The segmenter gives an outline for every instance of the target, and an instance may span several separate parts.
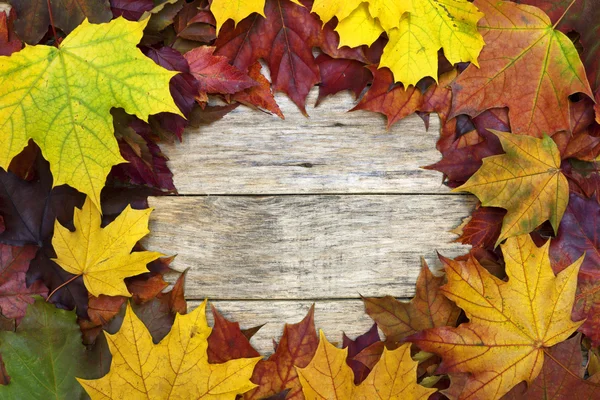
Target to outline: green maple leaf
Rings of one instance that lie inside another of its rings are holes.
[[[91,24],[85,21],[64,40],[59,48],[47,46],[30,46],[8,57],[0,57],[0,142],[4,144],[0,149],[0,167],[6,169],[12,158],[25,147],[29,139],[33,139],[40,147],[44,156],[50,163],[55,185],[67,184],[88,195],[99,209],[101,189],[112,166],[123,162],[113,131],[111,107],[120,107],[144,120],[151,114],[170,112],[181,115],[169,92],[169,81],[176,74],[157,65],[137,48],[148,20],[132,22],[119,18],[105,24]]]
[[[81,341],[81,332],[76,322],[75,312],[60,310],[38,297],[35,303],[28,306],[26,315],[14,332],[0,330],[0,350],[11,380],[7,386],[0,385],[0,398],[4,400],[35,399],[85,399],[83,388],[76,381],[75,376],[97,377],[103,373],[98,360],[92,352],[87,351]]]

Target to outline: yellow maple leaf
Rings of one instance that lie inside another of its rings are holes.
[[[144,120],[151,114],[166,112],[181,114],[169,93],[169,81],[176,74],[157,65],[136,47],[148,21],[133,22],[118,18],[106,24],[91,24],[85,21],[64,39],[59,48],[44,45],[28,46],[8,57],[0,57],[0,142],[4,143],[0,151],[0,167],[6,169],[13,157],[22,151],[31,138],[40,146],[45,158],[50,162],[54,186],[67,184],[88,195],[99,209],[101,190],[112,167],[125,161],[121,156],[113,131],[111,107],[120,107]]]
[[[242,20],[251,14],[255,12],[264,17],[265,17],[264,10],[266,0],[213,0],[210,6],[210,9],[216,20],[216,33],[218,34],[222,26],[228,19],[232,19],[236,25]],[[290,0],[290,1],[303,7],[303,5],[297,0]]]
[[[410,355],[410,344],[405,344],[392,351],[385,349],[380,359],[368,376],[359,386],[354,385],[354,375],[351,369],[346,363],[348,349],[339,349],[327,341],[325,335],[320,330],[320,342],[314,357],[305,368],[296,368],[301,384],[304,396],[307,400],[362,400],[379,399],[400,400],[409,399],[413,400],[426,399],[437,389],[429,389],[417,384],[417,362],[413,361]]]
[[[222,364],[209,364],[207,352],[208,344],[207,340],[212,330],[207,324],[205,313],[206,301],[189,314],[177,316],[169,334],[159,343],[155,345],[148,330],[128,305],[123,324],[115,335],[105,334],[112,357],[111,367],[107,375],[97,380],[77,379],[93,400],[104,399],[136,400],[141,399],[159,400],[164,399],[203,399],[234,400],[237,396],[257,386],[250,381],[255,365],[261,358],[245,358],[232,360]]]
[[[413,0],[414,11],[403,15],[397,29],[388,30],[389,42],[384,49],[380,63],[380,67],[388,67],[393,73],[396,82],[401,82],[405,85],[415,85],[422,77],[429,76],[437,79],[437,53],[439,49],[443,49],[445,57],[453,64],[469,61],[478,66],[477,58],[484,44],[483,38],[477,30],[477,21],[484,16],[473,4],[465,0]]]
[[[354,10],[350,15],[338,23],[335,29],[335,31],[339,33],[340,39],[339,47],[343,46],[356,47],[365,44],[370,45],[378,39],[383,32],[383,29],[378,22],[373,20],[369,13],[366,3],[362,3],[359,7]]]
[[[543,139],[490,130],[499,138],[505,154],[484,158],[482,167],[465,183],[453,191],[474,193],[484,206],[500,207],[507,210],[496,245],[508,237],[531,232],[543,222],[549,220],[556,233],[568,203],[569,191],[567,180],[560,170],[561,160],[559,150],[551,138],[546,135]]]
[[[406,12],[412,11],[412,0],[405,0],[401,1],[395,0],[350,0],[346,1],[328,0],[315,0],[310,11],[316,13],[320,17],[324,24],[331,20],[335,16],[339,23],[346,18],[354,11],[358,8],[363,5],[367,8],[368,13],[372,18],[378,20],[377,25],[383,26],[383,29],[388,30],[398,27],[401,16]]]
[[[111,223],[104,228],[101,227],[101,216],[88,197],[81,210],[75,208],[74,215],[75,232],[71,232],[56,220],[52,242],[57,258],[53,260],[68,272],[78,276],[82,275],[85,286],[91,294],[97,297],[103,294],[111,296],[131,296],[122,279],[148,272],[146,265],[150,262],[162,256],[161,253],[146,251],[132,253],[131,250],[140,239],[149,233],[148,222],[152,209],[134,210],[129,206]]]
[[[320,18],[324,25],[334,17],[336,17],[339,22],[348,16],[363,3],[363,0],[349,0],[345,1],[325,0],[315,0],[312,5],[311,12],[316,13]]]
[[[451,398],[472,399],[498,399],[521,381],[532,382],[540,373],[544,360],[544,349],[566,340],[584,321],[572,322],[571,317],[577,283],[577,275],[584,256],[555,276],[551,267],[548,253],[550,241],[540,248],[535,245],[528,234],[510,238],[501,247],[506,263],[507,282],[500,280],[492,275],[472,257],[466,261],[444,260],[448,282],[442,289],[446,296],[464,310],[470,322],[462,324],[457,328],[445,327],[431,329],[418,333],[406,339],[416,344],[423,350],[438,354],[444,359],[436,373],[458,373],[466,380],[459,385],[453,382],[449,392]]]

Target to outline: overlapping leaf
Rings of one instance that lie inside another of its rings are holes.
[[[81,333],[75,321],[75,313],[61,310],[39,298],[36,302],[28,307],[26,316],[14,332],[0,331],[0,348],[7,371],[11,378],[10,382],[7,386],[0,385],[0,398],[9,400],[32,399],[76,399],[83,398],[84,393],[75,376],[92,378],[97,373],[97,369],[81,341]]]
[[[585,371],[581,349],[581,335],[577,335],[552,347],[547,351],[544,365],[540,374],[529,387],[522,383],[513,389],[505,396],[505,400],[529,400],[562,399],[593,400],[597,398],[600,385],[596,382],[583,380]]]
[[[15,24],[16,31],[20,37],[29,44],[37,44],[47,32],[51,21],[50,16],[52,13],[52,20],[55,27],[59,28],[64,32],[68,34],[86,19],[93,23],[100,23],[107,22],[113,17],[110,9],[108,0],[10,0],[11,5],[15,8],[18,17]]]
[[[458,317],[460,310],[441,293],[440,287],[443,283],[445,277],[437,277],[432,274],[426,262],[422,260],[421,271],[416,283],[416,296],[409,302],[402,302],[390,296],[379,298],[364,298],[365,310],[376,323],[386,336],[387,342],[400,342],[408,336],[428,328],[450,325],[454,326]]]
[[[113,296],[131,296],[122,279],[148,272],[146,265],[150,262],[159,258],[162,254],[155,252],[144,251],[131,253],[133,246],[143,237],[149,233],[148,226],[148,221],[151,209],[143,210],[135,210],[128,206],[115,220],[105,227],[101,228],[101,215],[92,204],[91,200],[87,198],[82,208],[75,210],[74,219],[75,233],[56,222],[52,243],[57,256],[54,261],[69,273],[79,276],[83,276],[84,283],[89,292],[96,297],[102,294]]]
[[[320,81],[319,71],[312,52],[312,46],[318,46],[321,33],[319,20],[304,7],[289,0],[266,0],[264,16],[255,14],[243,20],[233,29],[229,26],[221,32],[215,43],[216,49],[215,54],[227,57],[230,63],[245,72],[252,65],[261,58],[267,61],[271,76],[271,80],[274,90],[285,92],[305,115],[305,99],[312,86]]]
[[[507,1],[478,0],[474,3],[486,16],[478,23],[486,44],[479,58],[479,67],[470,65],[453,83],[452,117],[462,113],[475,116],[487,109],[495,107],[508,107],[510,120],[513,133],[541,137],[545,134],[550,135],[562,130],[570,130],[568,95],[580,92],[593,97],[583,66],[574,45],[566,35],[554,29],[547,15],[540,10],[531,6],[519,5]]]
[[[545,358],[544,349],[555,345],[568,338],[582,323],[570,320],[577,283],[577,274],[583,258],[579,259],[555,276],[552,270],[548,253],[550,242],[538,249],[528,234],[509,238],[501,247],[505,258],[508,283],[493,276],[471,257],[466,261],[458,261],[443,259],[448,280],[442,290],[446,296],[464,310],[470,321],[455,328],[443,327],[426,330],[407,338],[424,350],[438,354],[444,359],[436,373],[462,374],[464,379],[463,386],[454,380],[448,392],[452,398],[479,399],[499,398],[523,380],[530,384],[539,375]]]
[[[380,398],[401,400],[402,399],[426,399],[436,390],[423,387],[416,383],[416,373],[417,363],[410,358],[410,344],[406,344],[393,351],[385,349],[379,361],[364,381],[358,386],[354,385],[354,376],[351,369],[346,363],[347,349],[339,349],[329,343],[321,330],[319,346],[313,360],[304,368],[297,368],[304,395],[307,400],[320,399],[345,400],[350,399],[366,399]]]
[[[0,313],[5,317],[11,319],[20,319],[25,316],[27,305],[34,303],[33,295],[46,295],[48,292],[47,288],[39,281],[27,288],[25,275],[31,261],[35,255],[37,248],[31,246],[17,247],[0,244]]]
[[[243,396],[248,400],[256,400],[275,395],[288,389],[287,399],[303,400],[302,390],[296,369],[296,367],[302,368],[307,366],[313,357],[318,347],[318,338],[316,334],[314,322],[314,307],[311,307],[306,317],[298,323],[284,325],[283,334],[274,354],[266,360],[261,360],[255,367],[251,380],[259,386]]]
[[[160,343],[154,345],[149,332],[129,306],[122,326],[116,334],[107,336],[110,349],[113,356],[109,373],[100,379],[94,380],[78,379],[92,399],[113,398],[142,399],[235,399],[237,394],[241,394],[256,386],[249,379],[259,358],[249,358],[234,360],[221,364],[209,364],[207,356],[207,339],[212,331],[206,323],[205,302],[188,315],[177,315],[171,331]]]
[[[146,120],[149,114],[164,112],[180,113],[168,91],[168,82],[175,74],[156,65],[136,48],[147,22],[129,22],[121,18],[106,24],[93,25],[85,21],[65,39],[59,48],[47,46],[31,46],[9,57],[0,57],[0,84],[5,92],[0,107],[1,133],[0,140],[7,144],[0,153],[0,167],[7,168],[12,158],[24,148],[30,138],[36,142],[50,163],[55,186],[68,184],[88,195],[99,209],[101,191],[111,167],[124,161],[119,152],[112,130],[111,107],[122,107],[127,112]]]
[[[318,0],[313,3],[312,11],[318,14],[324,23],[335,17],[339,20],[336,29],[340,36],[340,46],[347,45],[354,47],[360,45],[372,45],[384,30],[389,38],[381,58],[380,67],[387,67],[392,71],[395,82],[402,82],[405,86],[414,85],[423,77],[430,76],[437,79],[438,71],[438,51],[442,48],[447,59],[453,64],[463,61],[469,61],[477,65],[477,58],[484,43],[477,29],[477,21],[483,16],[474,5],[466,1],[426,0],[417,0],[402,2],[387,0],[377,0],[338,2],[326,0]]]
[[[500,207],[507,210],[496,245],[509,237],[531,232],[543,222],[549,220],[553,228],[557,231],[568,202],[568,182],[560,170],[560,155],[556,145],[548,135],[541,139],[525,136],[520,136],[505,132],[493,131],[500,140],[506,154],[484,158],[482,167],[465,183],[454,191],[470,192],[476,195],[484,206]]]

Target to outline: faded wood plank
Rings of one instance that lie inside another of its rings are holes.
[[[251,340],[252,345],[263,355],[273,354],[273,340],[279,341],[285,323],[296,323],[305,317],[313,302],[309,301],[214,301],[210,301],[228,320],[239,322],[242,329],[249,328],[265,324]],[[366,332],[374,323],[364,311],[363,303],[359,300],[316,300],[315,305],[315,325],[317,330],[322,329],[330,341],[342,343],[342,331],[352,338]],[[200,301],[188,301],[188,307],[190,311],[199,305]],[[209,308],[207,314],[210,326],[214,325],[212,315]]]
[[[412,296],[419,267],[419,259],[422,255],[432,264],[436,263],[435,251],[450,256],[467,253],[468,247],[451,242],[456,236],[448,231],[458,225],[469,213],[475,202],[473,196],[457,195],[312,195],[308,196],[236,196],[162,197],[150,199],[151,206],[156,208],[151,217],[151,234],[145,242],[147,248],[169,254],[178,254],[173,266],[179,269],[189,268],[186,286],[187,297],[191,299],[292,299],[357,298],[359,294],[370,296],[393,295],[399,297]]]
[[[448,193],[448,189],[441,184],[441,174],[419,168],[439,161],[440,155],[434,147],[439,134],[439,121],[436,115],[432,115],[429,131],[425,131],[423,121],[415,114],[395,125],[387,132],[385,117],[368,111],[347,112],[356,104],[349,93],[341,93],[324,101],[316,108],[309,108],[310,119],[302,116],[295,105],[284,95],[277,95],[277,100],[286,117],[286,121],[246,107],[240,107],[209,127],[188,130],[182,143],[160,146],[170,159],[169,166],[175,175],[175,184],[181,194],[373,193]],[[315,104],[318,88],[314,87],[309,96],[307,104]]]

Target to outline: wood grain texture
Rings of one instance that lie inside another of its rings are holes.
[[[311,305],[315,303],[315,323],[316,329],[323,329],[328,339],[332,342],[342,343],[342,331],[352,338],[366,332],[375,323],[364,311],[362,300],[327,300],[307,301],[295,300],[288,301],[210,301],[224,316],[232,321],[240,322],[241,329],[249,328],[265,324],[255,335],[251,340],[252,345],[263,355],[273,354],[273,340],[279,341],[285,323],[297,323],[306,315]],[[200,301],[189,301],[187,310],[191,310],[199,305]],[[210,327],[214,324],[211,311],[207,313]],[[380,333],[381,338],[385,337]]]
[[[441,184],[441,174],[419,168],[437,162],[441,158],[435,147],[439,129],[439,121],[436,115],[432,115],[429,131],[425,130],[423,121],[414,114],[387,130],[384,116],[366,111],[347,112],[356,104],[350,93],[341,93],[324,101],[316,108],[308,109],[311,118],[305,118],[285,95],[277,95],[276,99],[285,115],[286,120],[241,106],[220,120],[210,125],[188,130],[182,143],[160,146],[170,159],[169,166],[175,175],[175,184],[181,194],[373,193],[448,193],[449,189]],[[315,86],[309,95],[308,104],[314,104],[319,90]]]
[[[448,231],[461,223],[475,204],[474,197],[465,195],[310,195],[306,196],[215,196],[150,198],[150,205],[156,208],[151,217],[150,229],[152,233],[144,243],[149,249],[178,255],[173,265],[178,269],[189,268],[185,294],[191,299],[321,299],[358,298],[359,294],[370,296],[392,295],[399,297],[412,297],[422,255],[433,265],[437,263],[435,251],[450,257],[465,253],[469,248],[451,241],[457,236]]]

